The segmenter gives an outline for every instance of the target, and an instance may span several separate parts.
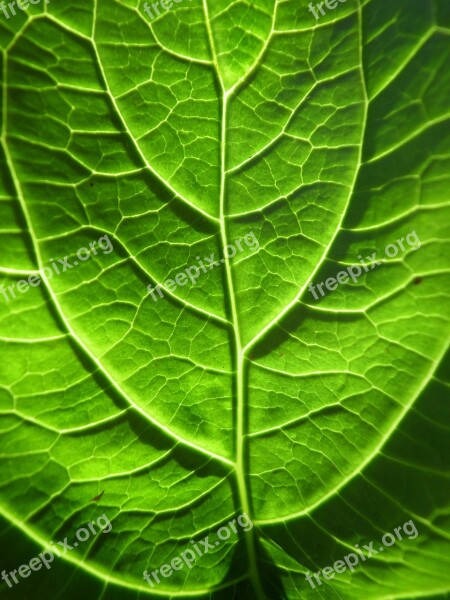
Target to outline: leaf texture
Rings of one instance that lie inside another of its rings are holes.
[[[42,271],[52,258],[68,256],[73,265],[77,249],[107,234],[115,251],[99,255],[0,306],[0,400],[3,460],[0,475],[4,546],[11,548],[10,571],[40,552],[44,543],[66,537],[104,511],[114,528],[72,552],[46,573],[39,573],[4,592],[6,597],[113,599],[162,598],[331,599],[444,597],[449,589],[449,310],[449,55],[450,9],[445,0],[349,0],[316,20],[300,0],[183,0],[152,23],[135,0],[84,0],[73,6],[53,0],[1,21],[0,273],[4,287]],[[316,571],[412,518],[421,534],[312,590],[304,573]],[[159,567],[245,510],[256,526],[231,538],[153,590],[142,578],[142,571]],[[163,289],[164,297],[155,302],[147,291],[208,256],[223,257],[223,248],[252,233],[259,243],[198,277],[196,284]],[[308,288],[375,252],[383,264],[316,301]],[[421,248],[406,247],[394,258],[386,258],[384,248],[416,231]]]

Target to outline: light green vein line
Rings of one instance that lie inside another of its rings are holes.
[[[227,218],[230,219],[238,219],[242,217],[248,217],[253,214],[262,213],[276,204],[282,202],[288,203],[292,196],[301,189],[304,190],[317,184],[329,184],[337,187],[350,188],[349,185],[333,181],[325,180],[313,181],[306,184],[300,183],[297,187],[274,199],[269,201],[262,205],[244,212],[234,213],[230,213]]]
[[[73,477],[71,475],[71,483],[84,483],[88,482],[97,483],[97,482],[131,477],[133,475],[145,472],[159,465],[167,459],[173,452],[175,447],[168,450],[151,462],[128,471],[120,472],[112,472],[107,475],[93,478]],[[78,468],[79,464],[80,463],[74,463],[69,468],[69,476],[71,471]]]
[[[291,427],[304,421],[308,421],[312,417],[319,415],[324,412],[325,412],[331,408],[340,408],[344,412],[349,411],[340,401],[326,404],[316,409],[311,410],[304,414],[274,426],[248,434],[248,438],[255,438],[262,437],[275,432],[281,433],[283,429]]]
[[[450,112],[434,120],[430,120],[421,127],[413,132],[408,136],[402,139],[402,141],[395,145],[389,148],[380,154],[375,156],[364,162],[364,164],[371,164],[380,160],[394,153],[410,142],[414,140],[424,133],[433,126],[438,125],[444,123],[450,119]]]
[[[67,340],[69,334],[60,334],[62,335],[57,335],[44,338],[12,338],[0,336],[0,342],[10,343],[29,344],[37,344],[50,342],[62,340]]]
[[[357,15],[357,7],[356,9],[347,13],[332,20],[327,21],[322,23],[318,22],[315,24],[313,26],[301,29],[278,29],[274,31],[275,34],[280,36],[289,35],[293,35],[305,33],[310,32],[314,32],[321,29],[332,28],[336,25],[340,24],[344,22],[351,17]],[[307,2],[305,5],[305,11],[307,11]]]
[[[202,499],[210,497],[212,492],[227,482],[228,477],[223,477],[196,496],[191,498],[186,502],[172,507],[153,511],[153,512],[157,517],[168,515],[175,514],[188,508],[192,508],[199,504]],[[195,475],[195,472],[183,477],[181,481],[186,480]],[[213,525],[208,527],[206,531],[210,531],[217,526]],[[199,536],[203,532],[196,532],[196,537]],[[185,537],[189,540],[192,538],[189,534]],[[176,484],[181,483],[178,480]],[[123,477],[127,477],[125,473]]]
[[[100,420],[91,422],[85,425],[81,425],[77,427],[61,429],[59,432],[62,435],[68,435],[94,430],[99,427],[105,424],[120,420],[123,416],[127,414],[132,408],[130,407],[108,417],[106,417]]]
[[[38,275],[40,274],[39,270],[19,270],[11,268],[4,267],[0,267],[0,274],[2,274],[10,276],[27,277],[33,275]]]
[[[365,376],[346,370],[309,371],[301,373],[293,373],[273,368],[255,361],[248,361],[255,367],[274,374],[279,376],[292,378],[297,379],[301,378],[318,377],[328,376],[335,375],[339,375],[350,376],[363,379],[368,382]]]
[[[33,424],[33,426],[40,427],[58,435],[60,435],[60,431],[55,427],[47,423],[43,422],[39,419],[33,416],[30,416],[21,412],[15,408],[11,410],[1,411],[0,412],[1,415],[7,415],[16,420],[17,420],[17,424],[15,424],[8,429],[9,431],[13,431],[20,427],[24,422]],[[21,456],[21,452],[14,455],[17,456]],[[5,432],[5,428],[1,431]],[[2,454],[4,457],[5,455],[3,452]],[[13,456],[10,453],[9,456]]]
[[[433,595],[433,598],[440,594],[447,595],[449,591],[447,586],[447,588],[436,588],[432,590],[428,591],[413,593],[409,592],[405,595],[401,593],[396,595],[395,594],[384,596],[380,596],[378,600],[412,600],[425,598],[425,600]]]
[[[413,216],[417,213],[430,211],[431,212],[444,208],[450,207],[450,202],[443,202],[438,204],[416,205],[406,211],[396,215],[390,219],[385,221],[379,222],[374,225],[361,227],[349,228],[342,228],[343,231],[355,233],[363,233],[381,230],[394,224],[398,224]],[[446,181],[449,178],[445,178]]]
[[[370,103],[376,98],[395,80],[411,61],[420,51],[434,34],[434,30],[430,30],[427,34],[422,37],[416,47],[414,47],[412,51],[405,59],[397,68],[394,72],[391,78],[388,78],[370,98]]]
[[[380,454],[382,456],[388,461],[390,461],[400,465],[403,467],[425,473],[427,475],[431,474],[437,477],[446,479],[450,479],[450,472],[445,471],[432,468],[428,466],[423,466],[419,464],[415,464],[406,460],[396,457],[385,452],[381,451]],[[450,534],[448,533],[443,534],[450,540]],[[371,484],[375,486],[374,482]],[[422,519],[424,522],[426,520]],[[393,499],[390,500],[394,501]]]

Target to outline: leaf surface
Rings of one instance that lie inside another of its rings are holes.
[[[443,0],[350,0],[316,20],[299,0],[182,1],[151,23],[133,0],[86,0],[74,7],[55,2],[36,6],[0,23],[2,93],[0,167],[0,273],[5,288],[43,270],[54,258],[67,256],[73,265],[77,250],[107,234],[115,250],[98,255],[8,302],[0,301],[0,399],[3,465],[0,470],[5,544],[12,546],[11,570],[38,553],[45,542],[72,537],[78,527],[104,512],[113,524],[111,533],[94,537],[40,577],[39,598],[118,598],[167,597],[335,599],[436,597],[449,589],[448,542],[449,255],[449,7]],[[312,590],[303,575],[319,570],[412,518],[421,534]],[[256,526],[236,535],[153,589],[142,578],[143,570],[155,570],[244,511]],[[316,301],[308,288],[375,254],[382,264]],[[240,239],[243,249],[191,283],[174,288],[163,283],[214,252],[216,260]],[[394,258],[386,257],[385,248],[402,240],[405,246]],[[10,592],[11,596],[34,588],[35,575]],[[163,297],[156,302],[145,288],[162,284]],[[421,248],[406,242],[414,231]]]

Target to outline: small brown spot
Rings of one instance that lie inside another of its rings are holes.
[[[91,502],[98,502],[102,497],[104,493],[104,489],[99,495],[91,499]]]
[[[416,277],[413,282],[415,286],[416,285],[417,285],[421,283],[422,282],[422,278],[420,277]]]

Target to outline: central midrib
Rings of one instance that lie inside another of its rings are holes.
[[[233,346],[232,350],[235,354],[236,370],[234,385],[236,392],[236,428],[235,445],[236,457],[235,470],[238,492],[243,512],[253,521],[250,507],[249,492],[246,480],[245,455],[246,448],[245,425],[245,394],[244,383],[246,352],[250,350],[249,344],[244,348],[242,344],[230,260],[224,251],[224,263],[226,271],[226,288],[227,300],[231,310],[233,337]],[[217,59],[213,34],[209,17],[208,0],[203,0],[204,15],[213,63],[216,71],[216,75],[222,91],[221,108],[220,165],[220,217],[219,215],[221,243],[223,250],[227,247],[226,215],[227,135],[227,110],[229,100],[243,81],[244,77],[240,78],[228,91],[225,87]],[[264,592],[257,564],[255,527],[244,534],[248,558],[249,576],[258,600],[265,600],[266,596]],[[264,53],[270,39],[269,35],[261,51],[260,56]],[[272,25],[273,32],[276,11],[275,7]]]
[[[236,436],[235,440],[236,456],[236,463],[235,470],[238,490],[243,511],[252,519],[249,497],[246,480],[245,461],[245,397],[244,382],[245,352],[242,346],[230,260],[224,251],[225,262],[227,293],[230,307],[233,327],[234,347],[236,366],[235,386],[236,392]],[[221,124],[221,152],[220,213],[220,224],[221,244],[223,249],[227,248],[228,242],[225,219],[226,187],[226,146],[227,112],[229,93],[223,89]],[[249,572],[258,600],[265,600],[265,595],[262,588],[257,565],[254,529],[253,527],[245,536],[249,565]]]

